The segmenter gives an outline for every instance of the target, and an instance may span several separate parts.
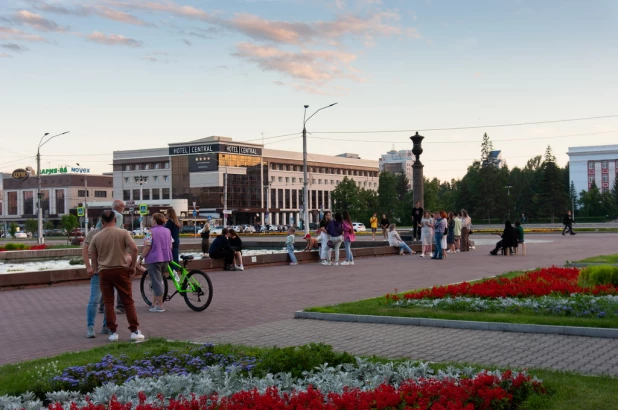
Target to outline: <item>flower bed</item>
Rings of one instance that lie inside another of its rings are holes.
[[[39,250],[48,249],[47,245],[43,244],[37,245],[28,245],[21,243],[16,244],[14,243],[7,243],[6,245],[2,246],[0,246],[0,252],[8,251],[23,250]]]
[[[493,278],[485,281],[474,283],[465,282],[407,293],[403,295],[403,299],[440,299],[450,297],[504,298],[509,297],[517,298],[528,297],[538,297],[550,295],[559,295],[568,296],[572,294],[609,295],[618,295],[618,289],[612,285],[600,285],[589,288],[584,288],[578,285],[579,270],[575,268],[566,268],[552,267],[537,270],[512,278]],[[388,301],[397,301],[401,299],[398,295],[387,295]]]
[[[405,362],[380,364],[356,357],[353,362],[332,367],[324,364],[296,378],[284,372],[257,377],[239,366],[231,364],[226,367],[218,364],[204,368],[199,374],[168,373],[159,377],[133,378],[121,384],[110,382],[94,389],[87,395],[78,392],[60,391],[48,393],[49,410],[67,409],[78,410],[130,409],[143,410],[243,409],[248,408],[277,409],[299,408],[310,409],[377,409],[411,407],[438,409],[506,409],[515,408],[533,394],[541,394],[545,392],[542,382],[524,372],[500,371],[476,371],[472,368],[451,368],[435,371],[426,363]],[[19,397],[0,396],[0,408],[22,408],[28,410],[39,410],[43,403],[30,393]]]

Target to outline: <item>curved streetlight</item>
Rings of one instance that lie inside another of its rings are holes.
[[[41,177],[40,173],[41,169],[40,164],[40,148],[48,142],[54,138],[66,134],[70,132],[68,131],[52,136],[43,141],[50,133],[45,133],[41,138],[37,148],[37,153],[36,157],[37,163],[37,169],[38,189],[37,193],[38,205],[38,244],[44,244],[43,233],[43,216],[41,204]]]
[[[314,116],[320,111],[324,109],[329,108],[337,104],[338,103],[334,103],[327,106],[321,108],[317,110],[308,118],[306,118],[306,112],[310,105],[304,105],[303,132],[303,198],[303,202],[304,210],[303,214],[304,222],[304,228],[305,234],[309,234],[309,224],[308,220],[309,216],[308,203],[308,186],[307,163],[307,138],[306,123]]]

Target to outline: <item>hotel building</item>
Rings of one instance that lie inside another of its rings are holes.
[[[593,146],[569,147],[567,154],[569,157],[569,164],[570,180],[574,183],[577,194],[583,190],[587,191],[594,183],[601,192],[608,192],[613,188],[614,182],[618,174],[618,145],[605,145],[601,146]]]

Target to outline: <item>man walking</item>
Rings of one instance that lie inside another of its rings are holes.
[[[563,237],[567,231],[572,235],[576,235],[576,233],[574,233],[572,229],[572,225],[574,222],[570,211],[569,209],[563,219],[564,228],[562,233]]]
[[[421,220],[423,217],[424,210],[421,206],[419,201],[417,201],[414,206],[412,215],[413,223],[413,241],[420,240],[421,230]]]
[[[113,306],[114,292],[115,288],[124,306],[131,333],[131,341],[144,341],[144,336],[138,329],[139,325],[132,295],[132,276],[135,276],[138,249],[129,232],[116,226],[116,216],[113,210],[105,210],[101,216],[102,224],[102,229],[92,240],[89,247],[89,251],[92,259],[92,269],[100,275],[100,286],[104,301],[107,326],[111,333],[108,339],[112,342],[117,342],[119,337],[117,332],[116,313]],[[131,251],[131,263],[127,269],[125,253],[127,248]]]

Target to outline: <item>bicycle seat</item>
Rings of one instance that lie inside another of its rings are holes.
[[[194,256],[190,255],[180,255],[180,258],[184,261],[193,260],[194,258]]]

